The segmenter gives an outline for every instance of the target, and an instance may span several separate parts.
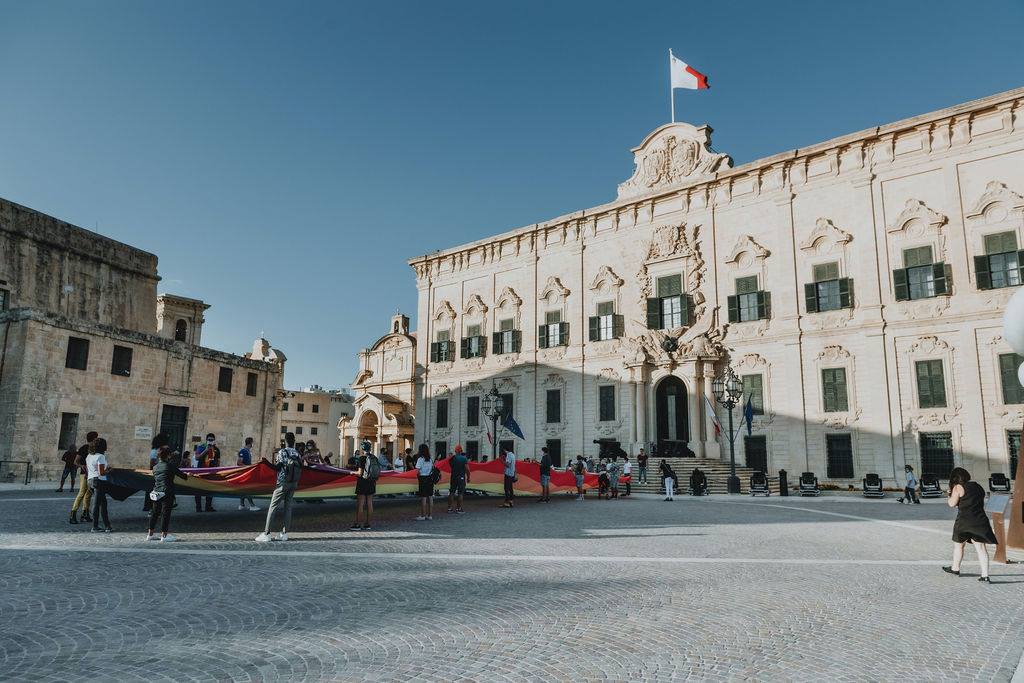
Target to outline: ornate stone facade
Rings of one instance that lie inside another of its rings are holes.
[[[937,472],[951,462],[973,468],[980,479],[990,471],[1005,471],[1024,413],[1024,395],[1004,382],[1000,356],[1010,352],[1000,335],[1002,308],[1021,280],[1017,249],[1024,247],[1024,88],[838,138],[736,167],[710,147],[711,128],[678,123],[660,127],[634,149],[635,169],[612,202],[412,260],[419,291],[417,440],[450,444],[481,436],[468,402],[495,385],[508,387],[526,441],[514,443],[527,456],[552,440],[564,456],[597,452],[596,439],[616,440],[629,450],[680,445],[699,456],[722,457],[728,446],[715,437],[705,399],[727,420],[712,398],[710,379],[730,363],[757,397],[752,439],[738,438],[738,461],[764,459],[768,470],[815,471],[821,478],[856,484],[869,471],[893,481],[906,463]],[[463,359],[456,342],[467,335],[466,312],[472,309],[487,344],[486,353]],[[441,331],[456,343],[456,354],[433,362],[429,351]],[[438,423],[435,407],[444,399],[449,418]],[[514,330],[515,345],[494,334]]]

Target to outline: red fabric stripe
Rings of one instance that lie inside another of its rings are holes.
[[[709,87],[706,76],[697,71],[690,66],[686,66],[686,71],[692,75],[697,79],[697,89],[708,89]]]

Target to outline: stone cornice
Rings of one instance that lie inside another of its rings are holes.
[[[763,196],[810,182],[820,176],[836,176],[856,172],[862,177],[881,165],[894,163],[901,153],[899,145],[902,140],[917,136],[925,152],[939,151],[967,143],[973,139],[972,128],[979,114],[1002,115],[1005,129],[1020,129],[1021,108],[1024,104],[1024,91],[1022,87],[888,124],[851,133],[803,148],[790,150],[718,172],[697,181],[576,211],[469,243],[412,258],[407,261],[421,281],[439,274],[441,263],[451,262],[450,272],[538,252],[542,249],[579,241],[597,232],[599,223],[608,220],[617,231],[623,218],[629,225],[652,220],[655,204],[676,197],[684,211],[707,208],[732,201],[734,185],[750,183],[756,195]],[[982,131],[986,137],[993,131]]]

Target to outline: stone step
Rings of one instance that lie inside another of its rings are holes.
[[[707,478],[709,493],[728,493],[728,478],[731,472],[731,467],[728,461],[711,459],[676,457],[649,459],[647,484],[633,483],[632,490],[636,492],[662,494],[664,490],[660,477],[658,467],[663,458],[682,480],[677,483],[677,489],[688,493],[689,478],[694,468],[700,468]],[[742,493],[749,493],[750,478],[755,470],[744,466],[737,465],[736,474],[740,481],[740,489]],[[774,495],[778,495],[779,491],[778,479],[769,477],[769,488]],[[636,470],[634,465],[634,483],[636,480]]]

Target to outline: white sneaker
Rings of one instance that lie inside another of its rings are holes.
[[[269,543],[272,539],[270,535],[266,533],[262,533],[256,537],[254,541],[261,543]]]
[[[427,515],[426,520],[431,521],[432,521],[432,516],[428,516]]]
[[[429,518],[426,517],[421,515],[422,516],[418,516],[414,519],[417,521],[425,521]]]
[[[160,542],[173,542],[177,540],[175,536],[169,534],[169,535],[160,538]]]
[[[246,510],[248,509],[246,505],[242,504],[241,503],[238,507],[238,510]]]
[[[251,511],[259,511],[262,509],[261,508],[255,505],[251,505],[248,509]]]
[[[286,541],[288,540],[288,536],[286,532],[281,532],[278,536],[276,540],[281,541]]]
[[[148,534],[145,540],[148,542],[148,541],[152,541],[159,540],[157,539],[159,538],[152,534]]]

